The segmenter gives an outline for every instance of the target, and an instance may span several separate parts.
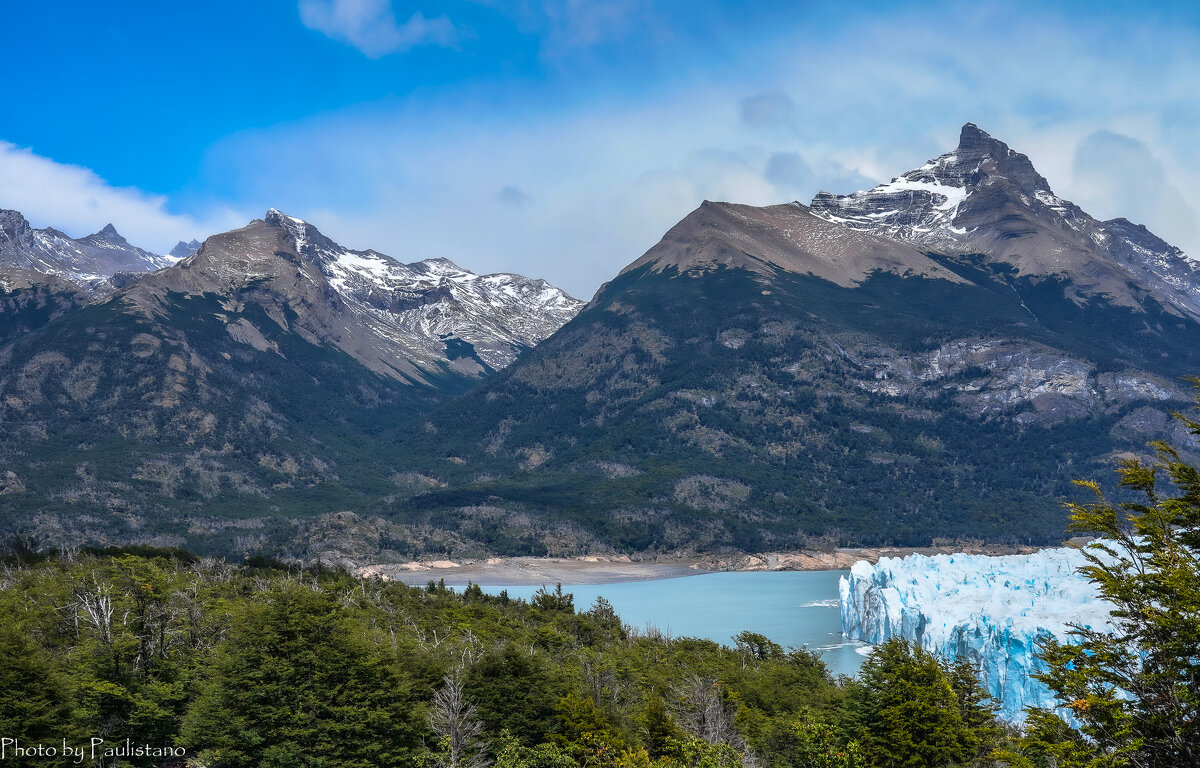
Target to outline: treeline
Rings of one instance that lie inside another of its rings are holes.
[[[0,577],[0,737],[8,738],[6,765],[70,765],[60,746],[103,742],[93,764],[112,766],[194,765],[265,768],[400,766],[563,768],[578,766],[769,766],[773,768],[991,765],[993,749],[1006,744],[1010,754],[1035,755],[1000,724],[969,666],[941,661],[898,641],[877,648],[858,680],[834,679],[815,654],[784,649],[763,636],[743,631],[727,645],[629,630],[603,598],[581,610],[568,592],[542,590],[529,602],[484,594],[476,585],[459,593],[434,583],[418,588],[321,569],[296,569],[269,562],[239,565],[172,552],[142,551],[46,557],[25,551],[9,555]],[[1049,744],[1078,741],[1078,735],[1050,716],[1035,736]],[[38,745],[59,747],[58,757],[15,753]]]

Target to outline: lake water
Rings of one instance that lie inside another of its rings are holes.
[[[757,631],[785,648],[806,646],[812,651],[818,652],[834,674],[855,675],[864,658],[856,649],[866,647],[861,643],[848,641],[841,635],[838,602],[838,579],[847,571],[815,571],[811,572],[725,572],[678,578],[588,585],[563,585],[563,591],[573,593],[577,610],[585,610],[601,595],[608,599],[625,624],[638,628],[651,626],[674,637],[700,637],[732,646],[732,637],[744,630]],[[481,586],[484,591],[494,595],[505,589],[511,597],[530,599],[539,586]]]

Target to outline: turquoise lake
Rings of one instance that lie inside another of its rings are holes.
[[[730,645],[732,637],[745,629],[762,634],[785,648],[807,646],[810,651],[818,652],[834,674],[855,675],[864,658],[856,649],[866,647],[861,643],[848,641],[841,635],[838,602],[838,578],[847,571],[816,571],[812,572],[726,572],[667,579],[596,584],[563,585],[564,592],[573,593],[577,610],[587,610],[599,595],[608,599],[624,623],[636,628],[653,627],[673,637],[699,637]],[[529,599],[540,587],[527,586],[481,586],[484,591],[494,595],[505,589],[511,597]]]

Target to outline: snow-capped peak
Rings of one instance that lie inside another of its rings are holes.
[[[20,211],[4,210],[0,212],[0,266],[37,272],[62,278],[90,291],[102,293],[108,292],[107,279],[119,272],[144,273],[167,266],[174,261],[129,244],[110,222],[97,232],[78,239],[73,238],[54,228],[33,229]]]
[[[246,227],[209,238],[201,249],[180,262],[185,271],[163,278],[176,290],[192,292],[229,292],[253,284],[256,290],[280,291],[298,306],[321,307],[322,321],[308,329],[315,337],[328,339],[383,374],[421,378],[419,371],[441,370],[446,366],[473,376],[508,365],[525,349],[538,343],[574,316],[584,304],[542,280],[533,280],[517,275],[477,275],[445,258],[432,258],[407,264],[374,250],[353,250],[336,243],[306,221],[273,209]],[[396,360],[406,361],[400,369],[393,367]],[[450,338],[466,345],[450,344]]]
[[[1026,155],[1016,152],[970,122],[962,127],[957,148],[870,190],[840,196],[822,191],[811,201],[811,213],[834,223],[951,256],[970,253],[989,254],[1016,267],[1021,274],[1083,275],[1093,283],[1082,288],[1134,307],[1141,301],[1126,285],[1130,276],[1161,294],[1160,299],[1200,318],[1200,267],[1160,239],[1118,222],[1100,222],[1072,203],[1056,195]]]

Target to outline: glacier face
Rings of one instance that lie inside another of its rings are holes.
[[[851,639],[877,644],[899,636],[947,659],[964,658],[976,667],[987,691],[1000,702],[1000,716],[1012,721],[1022,721],[1025,706],[1054,707],[1055,701],[1048,690],[1030,676],[1044,667],[1037,655],[1039,640],[1051,636],[1068,641],[1071,624],[1102,630],[1109,625],[1111,605],[1099,598],[1094,586],[1078,569],[1088,563],[1080,549],[1047,549],[1030,555],[996,556],[958,554],[881,559],[875,566],[861,560],[839,581],[842,632]]]

